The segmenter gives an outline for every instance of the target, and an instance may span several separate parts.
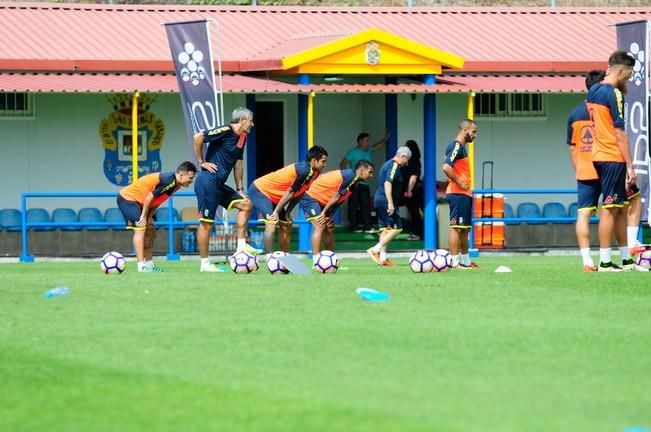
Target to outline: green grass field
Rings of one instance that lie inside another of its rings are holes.
[[[418,275],[407,270],[405,258],[397,268],[378,268],[368,259],[347,259],[336,275],[270,276],[264,269],[253,275],[199,274],[197,261],[158,263],[170,270],[168,274],[136,274],[133,261],[123,275],[104,276],[95,262],[15,264],[0,264],[0,431],[529,431],[618,432],[634,426],[651,427],[651,275],[640,273],[614,274],[583,274],[578,257],[480,258],[482,270]],[[355,295],[356,287],[370,287],[391,293],[390,302],[368,304]],[[67,285],[72,293],[66,298],[44,299],[43,292],[56,285]],[[500,263],[514,269],[512,274],[497,274],[492,272]]]

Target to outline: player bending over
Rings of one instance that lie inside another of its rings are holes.
[[[322,242],[326,250],[334,251],[335,247],[334,236],[334,223],[331,217],[338,207],[349,197],[359,181],[365,181],[373,177],[374,164],[367,160],[359,160],[353,169],[334,170],[321,175],[312,183],[299,203],[301,210],[305,213],[306,219],[312,223],[313,229],[311,240],[313,259],[320,252]]]
[[[125,188],[121,189],[117,198],[117,203],[127,224],[127,229],[133,230],[133,245],[136,252],[138,272],[162,272],[166,271],[156,266],[153,261],[153,243],[155,236],[155,228],[153,219],[156,209],[178,190],[182,187],[188,187],[194,180],[197,169],[193,163],[187,161],[180,164],[174,172],[151,173],[140,178]]]
[[[274,234],[278,225],[280,233],[279,235],[280,251],[289,252],[292,225],[291,212],[303,195],[325,167],[328,159],[328,152],[322,146],[313,146],[309,150],[305,161],[294,163],[256,179],[249,187],[248,195],[258,213],[259,220],[265,223],[264,238],[265,252],[270,253],[274,251]]]

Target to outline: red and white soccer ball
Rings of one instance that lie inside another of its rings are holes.
[[[430,252],[430,258],[433,264],[433,271],[437,272],[441,272],[448,271],[451,267],[451,260],[452,258],[450,252],[444,249],[437,249],[437,250]]]
[[[266,266],[268,270],[272,275],[281,274],[286,274],[290,271],[284,266],[280,260],[280,258],[289,255],[283,251],[275,251],[269,255],[266,262]]]
[[[243,251],[239,251],[232,255],[229,259],[229,263],[231,268],[235,273],[246,274],[259,270],[259,263],[257,257],[248,253]]]
[[[409,260],[409,266],[413,273],[427,273],[431,272],[434,268],[434,264],[430,252],[423,250],[418,250],[412,254]]]
[[[639,254],[637,258],[637,265],[649,269],[651,269],[651,249],[647,249]]]
[[[102,271],[106,274],[118,273],[122,273],[126,267],[126,261],[123,255],[115,251],[111,251],[106,253],[100,260],[100,267]]]
[[[324,250],[315,256],[314,263],[314,267],[318,272],[323,273],[335,273],[339,266],[339,260],[334,251]]]

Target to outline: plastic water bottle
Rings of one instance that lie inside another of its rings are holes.
[[[47,291],[44,295],[45,298],[64,297],[65,297],[69,295],[69,289],[66,287],[56,287]]]

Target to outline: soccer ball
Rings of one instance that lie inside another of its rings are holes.
[[[638,265],[645,268],[651,268],[651,249],[647,249],[639,254],[637,260],[637,265]]]
[[[232,255],[229,259],[230,266],[232,270],[236,273],[241,273],[245,274],[253,272],[259,270],[259,265],[257,257],[248,253],[243,251],[239,251]]]
[[[430,258],[433,264],[433,270],[436,272],[441,272],[448,271],[451,267],[451,255],[448,250],[442,249],[437,249],[437,250],[430,252]]]
[[[275,251],[269,255],[266,262],[266,266],[269,271],[272,275],[279,274],[286,274],[290,272],[282,263],[279,258],[288,255],[286,252],[280,251]]]
[[[430,253],[424,250],[419,250],[412,254],[409,260],[409,266],[411,270],[415,273],[427,273],[431,272],[434,268],[434,264],[431,257]]]
[[[117,273],[121,273],[125,270],[126,266],[126,261],[123,255],[114,251],[112,251],[107,253],[101,258],[100,263],[100,267],[102,271],[106,274]]]
[[[339,266],[339,259],[333,251],[324,250],[315,256],[314,263],[314,269],[321,273],[335,273]]]

